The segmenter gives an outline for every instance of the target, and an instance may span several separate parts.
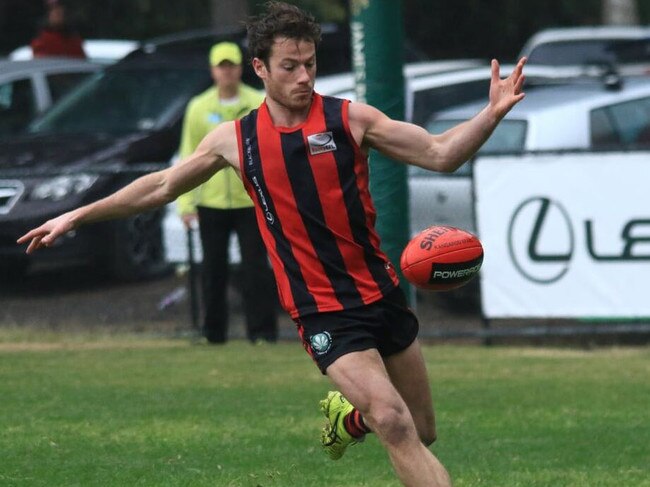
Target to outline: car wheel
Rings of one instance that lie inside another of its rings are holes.
[[[121,280],[138,280],[163,275],[171,271],[172,266],[165,261],[165,256],[161,223],[163,216],[163,210],[158,210],[139,214],[113,223],[116,225],[113,232],[112,247],[109,260],[109,271],[112,276]]]
[[[28,267],[28,262],[20,258],[19,260],[7,262],[0,263],[0,282],[10,284],[21,280],[25,275],[27,271]]]

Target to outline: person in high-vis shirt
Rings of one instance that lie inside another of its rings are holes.
[[[243,303],[248,339],[252,342],[268,341],[273,343],[277,338],[277,318],[276,313],[277,293],[274,279],[268,263],[266,250],[258,229],[252,201],[233,168],[215,174],[208,182],[177,199],[177,209],[186,228],[190,228],[198,222],[203,252],[202,278],[203,316],[202,332],[209,343],[225,343],[228,337],[228,311],[227,289],[230,274],[228,256],[230,236],[235,231],[240,245]],[[193,153],[204,136],[222,122],[237,120],[259,106],[264,98],[263,94],[241,82],[242,70],[242,53],[236,43],[223,42],[214,45],[210,52],[209,58],[214,85],[191,100],[186,110],[179,153],[181,159]]]

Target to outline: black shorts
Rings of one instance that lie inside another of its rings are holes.
[[[403,291],[398,286],[382,299],[365,306],[340,311],[316,313],[300,317],[294,320],[305,348],[324,375],[327,367],[340,357],[348,353],[376,348],[382,357],[390,356],[407,348],[415,339],[419,330],[418,320],[409,307]]]

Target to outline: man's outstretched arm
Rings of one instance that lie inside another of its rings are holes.
[[[49,246],[60,236],[84,224],[100,221],[125,217],[164,205],[209,179],[215,173],[229,164],[221,154],[229,136],[231,141],[236,141],[234,122],[221,125],[205,137],[194,153],[181,163],[161,171],[144,175],[111,195],[92,203],[63,214],[30,231],[17,240],[18,245],[29,242],[27,250],[28,254],[42,247]]]
[[[473,118],[456,126],[441,134],[435,135],[429,134],[425,129],[409,123],[392,120],[377,109],[363,104],[351,104],[350,116],[353,126],[361,127],[364,144],[378,150],[391,158],[435,171],[452,172],[475,154],[492,133],[500,121],[512,107],[524,98],[522,90],[524,80],[523,69],[526,59],[522,57],[508,78],[500,79],[499,64],[496,60],[492,60],[491,69],[491,79],[488,105]]]

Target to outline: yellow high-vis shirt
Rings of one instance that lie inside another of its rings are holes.
[[[205,135],[222,122],[238,120],[260,105],[265,97],[262,93],[242,83],[239,88],[239,94],[235,101],[228,100],[224,102],[219,99],[218,87],[213,86],[204,92],[191,99],[186,109],[182,132],[179,154],[181,159],[191,155]],[[231,209],[252,207],[253,203],[233,168],[229,167],[221,170],[205,183],[177,199],[177,209],[181,215],[196,212],[196,207],[200,206],[219,209]]]

